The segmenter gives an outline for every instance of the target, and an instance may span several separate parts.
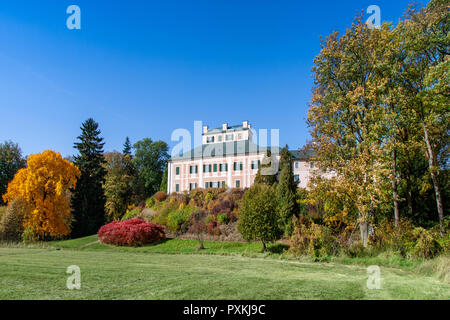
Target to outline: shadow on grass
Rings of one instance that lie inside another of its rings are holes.
[[[273,245],[267,247],[267,251],[271,253],[277,254],[281,254],[289,249],[289,245],[284,244],[280,243],[277,243]]]

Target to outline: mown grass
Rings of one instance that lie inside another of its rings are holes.
[[[9,248],[1,247],[0,252],[0,299],[450,299],[450,286],[432,277],[417,275],[398,268],[381,267],[382,285],[381,290],[369,290],[366,286],[367,276],[365,267],[357,265],[346,265],[338,263],[314,263],[279,259],[253,258],[238,256],[183,254],[164,254],[152,252],[137,252],[121,250],[80,249],[82,250],[49,248],[43,249]],[[81,290],[67,290],[66,285],[67,277],[66,268],[71,265],[78,265],[81,270]]]
[[[205,241],[205,250],[198,251],[198,242],[194,240],[168,239],[158,244],[135,248],[110,246],[99,243],[96,235],[77,239],[39,243],[34,245],[0,244],[0,299],[450,299],[450,284],[434,276],[437,270],[446,270],[448,260],[429,262],[417,273],[419,262],[407,262],[395,257],[331,258],[326,262],[312,262],[309,258],[300,259],[287,255],[285,245],[275,244],[270,247],[273,252],[261,253],[261,243]],[[367,276],[366,266],[372,264],[379,265],[381,269],[382,289],[370,290],[366,288]],[[68,265],[79,265],[82,276],[82,290],[67,290],[66,285]]]
[[[48,245],[56,248],[67,249],[108,251],[143,253],[186,254],[207,254],[230,255],[237,255],[261,257],[268,256],[279,256],[286,253],[288,246],[279,243],[273,244],[268,247],[269,251],[264,253],[262,251],[263,245],[259,242],[242,242],[204,241],[205,250],[198,250],[199,244],[198,240],[190,240],[174,238],[165,240],[160,243],[153,245],[148,245],[140,247],[121,247],[108,245],[99,243],[97,235],[82,238],[69,240],[48,242]]]

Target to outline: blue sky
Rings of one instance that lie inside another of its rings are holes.
[[[52,149],[66,155],[74,154],[73,144],[80,131],[81,122],[92,116],[98,123],[106,142],[105,150],[121,150],[126,135],[134,142],[145,137],[168,142],[170,146],[176,144],[170,141],[172,131],[177,128],[193,129],[193,120],[200,120],[211,127],[219,127],[223,121],[235,125],[247,119],[255,128],[280,129],[280,143],[295,149],[305,144],[309,137],[305,122],[312,85],[311,67],[320,47],[320,36],[324,37],[336,30],[342,32],[351,25],[355,15],[373,4],[380,6],[382,21],[398,22],[410,0],[356,1],[249,1],[244,0],[140,1],[51,0],[41,1],[1,0],[0,6],[0,141],[12,140],[18,143],[26,155]],[[66,7],[76,3],[81,9],[81,30],[69,30],[66,26]]]

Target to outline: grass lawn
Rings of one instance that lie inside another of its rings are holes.
[[[261,243],[217,242],[205,241],[206,250],[198,254],[196,241],[190,240],[171,239],[157,245],[138,248],[118,248],[99,244],[94,236],[74,240],[51,242],[48,248],[29,248],[9,246],[0,246],[0,299],[450,299],[450,285],[433,277],[413,273],[408,266],[381,266],[382,289],[370,290],[366,288],[367,275],[366,266],[336,261],[321,263],[289,259],[278,253],[283,248],[278,246],[273,248],[274,253],[260,253]],[[81,270],[81,290],[67,290],[66,285],[68,265],[78,265]]]

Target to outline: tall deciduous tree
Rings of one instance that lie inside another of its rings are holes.
[[[27,202],[30,208],[25,214],[23,219],[24,227],[36,237],[44,240],[47,236],[58,237],[70,234],[70,225],[71,221],[70,208],[69,189],[74,187],[81,173],[75,165],[62,158],[60,154],[50,150],[46,150],[40,154],[31,155],[27,162],[27,167],[18,171],[14,178],[8,186],[8,192],[2,197],[8,202],[20,198]]]
[[[164,170],[165,170],[169,158],[168,149],[168,145],[163,141],[157,141],[153,142],[150,138],[145,138],[132,145],[135,150],[135,155],[133,159],[133,163],[136,171],[137,180],[136,182],[139,187],[134,189],[140,190],[140,200],[143,200],[157,192],[160,188]]]
[[[131,201],[132,186],[131,182],[133,177],[130,174],[129,168],[130,168],[131,159],[129,155],[125,155],[118,152],[110,152],[105,154],[106,163],[104,164],[106,171],[105,183],[103,184],[106,198],[105,210],[109,221],[116,220],[120,220],[125,213],[127,208]]]
[[[100,135],[101,131],[98,128],[98,124],[91,117],[81,125],[81,135],[77,137],[78,141],[73,146],[78,150],[79,154],[74,157],[75,164],[81,170],[81,175],[76,187],[72,195],[72,212],[74,220],[72,231],[72,236],[77,237],[95,234],[98,230],[105,222],[105,204],[106,200],[103,188],[106,172],[104,165],[105,161],[103,151],[104,144],[103,139]]]
[[[441,188],[442,180],[442,167],[448,164],[448,149],[450,122],[449,123],[450,113],[449,109],[450,101],[449,73],[450,67],[449,53],[450,41],[448,36],[450,21],[450,15],[447,0],[431,0],[426,7],[419,10],[410,9],[407,19],[397,27],[403,41],[405,53],[402,74],[405,80],[405,85],[413,99],[410,100],[410,107],[414,112],[417,122],[422,129],[422,135],[425,147],[429,170],[435,193],[437,210],[440,223],[441,236],[444,232],[443,226],[444,210],[443,197]]]
[[[4,143],[0,143],[0,206],[4,204],[3,200],[1,196],[6,193],[8,184],[14,177],[14,176],[19,169],[24,168],[26,164],[26,160],[23,158],[22,153],[17,143],[10,141],[5,141]]]
[[[366,247],[368,237],[375,214],[384,195],[381,186],[386,169],[383,162],[378,161],[382,153],[385,130],[380,124],[383,119],[383,107],[379,99],[380,81],[379,83],[377,64],[382,56],[384,48],[377,46],[381,36],[381,31],[369,29],[360,16],[341,38],[335,32],[322,43],[321,51],[314,61],[315,86],[313,92],[312,102],[308,114],[308,124],[311,128],[314,149],[319,165],[322,169],[331,170],[337,174],[336,180],[341,186],[335,190],[346,190],[358,211],[358,221],[363,242]],[[389,27],[384,24],[382,28]]]

